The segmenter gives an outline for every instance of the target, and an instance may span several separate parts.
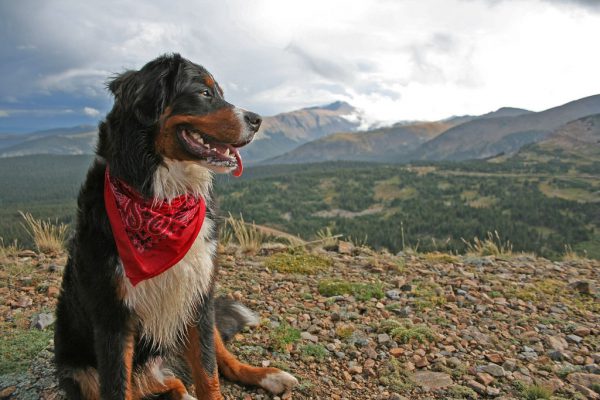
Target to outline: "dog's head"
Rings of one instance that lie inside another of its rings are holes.
[[[152,195],[152,177],[157,168],[167,162],[178,161],[196,164],[215,172],[222,173],[233,171],[234,175],[241,174],[242,162],[238,149],[251,141],[261,125],[261,116],[236,107],[224,100],[222,89],[206,69],[174,53],[160,57],[150,62],[138,71],[128,71],[116,77],[107,85],[115,99],[114,106],[100,127],[98,154],[105,158],[111,167],[111,172],[147,195]]]

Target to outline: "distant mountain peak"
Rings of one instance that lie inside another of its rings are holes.
[[[344,101],[336,101],[325,105],[309,107],[305,108],[305,110],[313,110],[317,109],[335,111],[341,111],[345,112],[346,111],[350,112],[356,109],[350,104]]]

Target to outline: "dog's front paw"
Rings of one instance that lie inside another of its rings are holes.
[[[290,391],[294,386],[298,385],[298,381],[295,377],[288,373],[283,371],[276,372],[270,373],[260,381],[260,386],[270,392],[274,394],[281,394]]]
[[[188,394],[185,394],[182,398],[182,400],[197,400],[196,398]]]

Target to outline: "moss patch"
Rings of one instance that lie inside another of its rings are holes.
[[[15,328],[11,329],[6,326],[0,326],[0,330],[3,332],[0,338],[0,368],[0,375],[15,372],[25,371],[28,367],[34,357],[48,345],[53,335],[52,329],[42,331],[34,329],[27,329]]]
[[[331,259],[316,255],[300,252],[293,253],[280,253],[270,256],[265,262],[265,266],[270,269],[283,273],[295,273],[307,275],[311,275],[327,269],[331,266],[332,262]]]
[[[435,338],[433,331],[427,327],[422,325],[417,325],[403,324],[395,320],[384,320],[379,327],[379,332],[386,332],[396,340],[404,344],[414,341],[421,343],[428,341],[433,341]]]
[[[358,283],[336,280],[324,280],[319,282],[318,289],[319,293],[325,296],[345,295],[346,294],[355,296],[359,300],[366,301],[372,298],[380,299],[384,297],[383,284],[379,283]]]
[[[283,323],[275,329],[272,333],[271,338],[274,343],[275,348],[280,351],[287,351],[290,346],[294,343],[300,340],[301,336],[300,331],[296,329],[285,323]]]

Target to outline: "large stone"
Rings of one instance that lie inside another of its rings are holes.
[[[558,336],[549,336],[545,338],[545,340],[547,347],[553,350],[563,351],[567,349],[568,345],[567,341],[563,338]]]
[[[501,377],[505,376],[506,373],[503,367],[493,363],[488,364],[482,367],[481,368],[482,371],[487,373],[495,377]]]
[[[449,375],[445,373],[428,371],[417,371],[410,379],[417,385],[427,390],[431,390],[442,389],[453,385],[453,381]]]
[[[600,385],[600,375],[585,373],[577,372],[573,372],[566,377],[567,381],[573,384],[578,384],[589,388],[593,385]]]
[[[352,243],[344,241],[339,241],[338,244],[338,253],[351,255],[354,249],[354,247]]]
[[[32,319],[30,327],[36,329],[43,330],[52,325],[55,321],[55,319],[54,314],[50,313],[41,313],[36,315],[32,318]]]

